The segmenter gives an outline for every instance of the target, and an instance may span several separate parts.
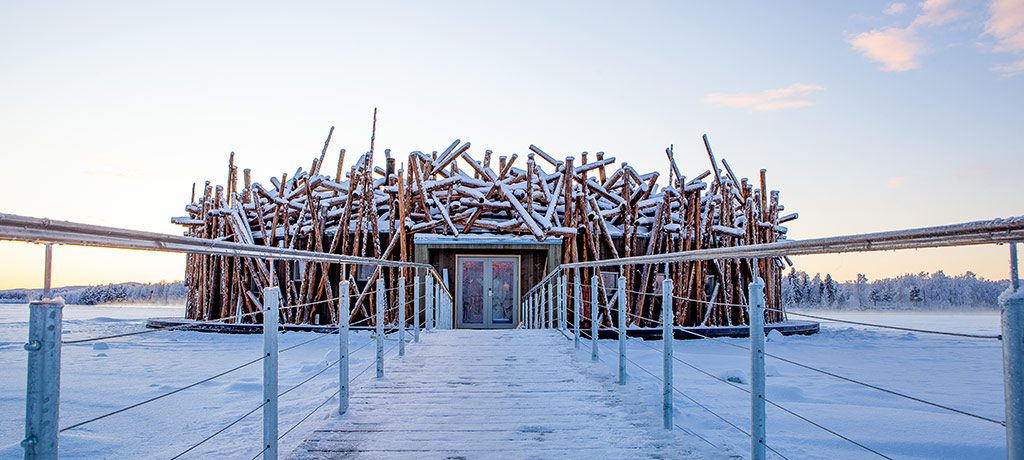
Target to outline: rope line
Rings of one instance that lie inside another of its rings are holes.
[[[931,406],[948,411],[968,416],[1003,426],[1005,426],[1005,422],[965,411],[923,399],[875,385],[860,381],[824,370],[807,365],[770,353],[764,351],[764,355],[808,370],[809,370],[851,383],[852,383]],[[749,348],[712,337],[690,331],[684,330],[684,332],[703,338],[708,339],[736,348],[749,351]]]
[[[322,374],[340,362],[340,358],[339,358],[311,376],[301,382],[297,384],[285,391],[278,394],[279,398],[296,389],[307,383],[316,377]]]
[[[961,337],[972,338],[1002,340],[1002,335],[992,335],[974,334],[910,328],[854,321],[806,314],[789,311],[785,311],[786,314],[836,322],[880,328],[922,333]],[[771,308],[765,308],[765,310],[776,311],[782,311],[782,310]]]
[[[219,434],[225,431],[265,406],[265,402],[258,406],[230,423],[229,424],[185,450],[171,458],[171,460],[175,460],[179,458],[208,441]]]
[[[278,441],[282,439],[313,415],[333,399],[340,394],[340,388],[333,393],[325,400],[308,413],[295,424],[278,437]],[[376,364],[375,359],[367,366],[361,372],[351,379],[352,382]],[[391,354],[398,345],[394,345],[385,354]],[[350,394],[350,397],[356,393],[354,389]],[[359,387],[361,390],[362,386]]]
[[[633,365],[643,371],[650,375],[660,382],[664,383],[663,379],[652,372],[626,356],[626,360]],[[767,442],[765,445],[766,448],[775,453],[784,459],[788,460],[788,457],[780,453],[773,448],[767,445]],[[678,393],[682,394],[682,392],[672,385],[671,389]],[[745,433],[749,437],[751,434]]]
[[[268,356],[264,354],[258,358],[252,360],[228,370],[217,374],[194,383],[148,399],[88,420],[60,429],[59,432],[64,432],[105,418],[143,405],[172,395],[207,382],[236,371],[261,361]]]
[[[339,334],[339,330],[329,331],[330,332],[323,333],[311,339],[305,341],[298,344],[287,347],[280,349],[278,353],[282,353],[302,346],[322,339],[335,334]]]
[[[780,308],[764,307],[766,311],[780,312],[788,315],[792,315],[828,321],[872,327],[912,332],[970,338],[1002,340],[1002,335],[973,334],[912,328],[848,320],[795,312]],[[673,299],[705,304],[711,306],[716,306],[737,307],[749,310],[749,305],[702,300],[684,297],[675,295],[671,295]],[[627,292],[655,296],[657,295],[649,292],[645,293],[639,291],[627,290]],[[580,299],[584,303],[593,303],[593,300]],[[648,318],[641,318],[650,321],[655,321]]]
[[[330,298],[317,301],[314,301],[306,303],[279,307],[279,310],[283,311],[285,310],[302,307],[315,305],[330,302],[341,299],[341,295],[336,297]]]
[[[334,398],[340,394],[340,388],[330,395],[325,401],[320,404],[298,422],[278,437],[278,441],[282,439],[320,409]],[[370,364],[349,380],[350,382],[355,381],[369,369],[375,366],[377,360],[371,360]],[[357,352],[375,342],[368,342],[348,354],[351,356]],[[267,448],[265,448],[258,452],[251,460],[255,460],[267,450]],[[394,346],[385,353],[389,353],[394,350],[395,346]],[[355,390],[350,392],[350,396],[354,394]],[[325,372],[328,369],[324,369],[319,372]],[[335,365],[340,361],[335,361]]]
[[[298,384],[279,394],[278,393],[278,397],[283,396],[310,381],[314,378],[322,374],[334,366],[340,363],[340,358],[334,361],[327,366],[308,378],[304,380]],[[368,341],[361,346],[353,350],[348,353],[350,357],[374,342]]]
[[[887,459],[892,460],[891,458],[860,443],[808,419],[772,401],[765,397],[763,400],[769,404],[782,410],[814,426],[855,445],[867,451]],[[680,359],[673,355],[673,359],[680,362],[689,367],[720,382],[725,383],[750,395],[750,390],[734,383],[720,378],[709,373],[708,372]]]
[[[673,391],[679,394],[691,402],[720,420],[748,437],[751,437],[750,433],[717,413],[711,409],[680,390],[673,385],[672,387]],[[609,346],[608,344],[607,348],[617,355],[619,351]],[[766,447],[786,459],[786,457],[766,445]],[[600,360],[610,365],[609,363],[599,356],[599,360]],[[604,345],[599,340],[598,341],[598,345]]]
[[[198,324],[192,323],[156,328],[150,328],[139,331],[84,339],[62,341],[62,344],[66,345],[105,340],[115,338],[146,334],[156,332],[172,330],[183,328],[196,326]],[[241,318],[251,316],[265,312],[267,310],[260,310],[254,312],[238,315],[226,317],[204,322],[209,323],[220,323],[228,320]]]

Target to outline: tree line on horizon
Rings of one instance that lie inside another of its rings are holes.
[[[162,281],[155,283],[137,283],[133,282],[91,286],[77,286],[53,288],[52,293],[54,297],[63,297],[66,305],[91,305],[125,303],[168,304],[184,304],[186,289],[181,281],[170,282]],[[33,300],[39,300],[42,296],[42,289],[12,289],[0,292],[0,303],[26,303]]]
[[[869,281],[865,275],[859,273],[855,281],[837,282],[827,273],[823,279],[819,272],[812,277],[806,272],[793,268],[782,279],[782,302],[788,308],[866,309],[935,310],[958,310],[999,309],[997,297],[1008,287],[1008,280],[990,280],[980,277],[970,271],[954,276],[947,275],[941,270],[931,273],[923,272]]]
[[[893,278],[871,280],[859,273],[855,281],[837,282],[829,274],[812,276],[795,268],[783,277],[781,285],[782,304],[789,308],[941,310],[999,309],[997,298],[1008,286],[1008,280],[988,280],[968,271],[960,275],[950,276],[940,270],[933,273],[906,274]],[[63,297],[68,305],[90,305],[124,303],[183,304],[187,291],[181,281],[169,282],[162,281],[157,283],[121,283],[91,286],[78,286],[54,288],[53,295]],[[42,289],[12,289],[0,291],[0,303],[24,303],[42,298]]]

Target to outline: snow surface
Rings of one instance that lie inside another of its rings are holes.
[[[1004,420],[1001,345],[1000,341],[949,337],[822,322],[820,333],[812,336],[770,336],[765,348],[767,352],[831,372],[994,419]],[[766,361],[768,399],[895,459],[990,459],[1006,457],[1004,428],[996,424],[948,412],[800,368],[768,357]],[[767,443],[791,459],[877,458],[876,456],[768,405]],[[829,311],[814,313],[839,319],[961,332],[996,334],[1001,330],[999,313],[894,313]],[[740,427],[749,429],[749,395],[676,362],[673,370],[676,387]],[[749,389],[749,352],[708,340],[688,340],[675,342],[674,355],[722,379],[742,382]],[[746,458],[749,454],[749,438],[676,395],[676,423]],[[630,341],[629,358],[660,376],[662,369],[661,341]],[[630,363],[628,373],[649,386],[643,393],[648,405],[660,405],[660,383]],[[609,373],[618,368],[611,341],[599,350]],[[725,338],[726,342],[747,346],[747,338]],[[584,342],[582,353],[589,354],[589,342]]]
[[[815,367],[1002,421],[1003,417],[1001,345],[998,341],[927,335],[824,322],[820,333],[813,336],[769,337],[766,351]],[[1005,458],[1005,433],[1001,426],[913,402],[767,358],[767,398],[895,459],[959,458],[964,459]],[[62,359],[61,424],[66,426],[191,383],[260,356],[262,336],[169,331],[64,347]],[[256,365],[158,401],[64,433],[61,438],[61,458],[166,458],[174,456],[258,405],[261,398],[261,366]],[[25,343],[28,315],[26,305],[0,305],[0,421],[0,459],[22,458],[25,375]],[[873,455],[770,406],[768,410],[768,444],[792,459],[869,458]],[[69,306],[65,308],[64,338],[74,339],[141,329],[147,317],[181,315],[181,307]],[[696,453],[715,460],[748,456],[750,439],[676,394],[676,422],[713,443],[715,448],[686,433]],[[999,333],[999,313],[882,313],[829,311],[826,316],[911,327],[991,334]],[[676,362],[674,373],[676,387],[744,429],[749,426],[749,395]],[[716,376],[749,385],[749,353],[714,341],[676,341],[675,355]],[[259,411],[189,454],[185,458],[251,458],[260,449],[261,423]],[[335,335],[282,354],[280,385],[282,392],[337,359]],[[337,371],[333,368],[280,400],[282,433],[336,391]],[[661,383],[630,363],[630,378],[622,401],[660,426]],[[629,341],[629,357],[660,377],[661,371],[660,341]],[[334,399],[281,442],[280,453],[287,454],[336,410]],[[600,348],[603,361],[592,367],[610,377],[616,372],[615,342],[607,339]],[[373,345],[352,354],[352,376],[373,362]],[[288,333],[281,335],[281,348],[319,336],[313,333]],[[590,343],[583,339],[577,359],[588,364]],[[370,341],[367,333],[353,332],[353,349]],[[352,384],[357,388],[374,377],[372,368]],[[747,339],[722,339],[745,346]]]
[[[63,346],[62,359],[60,425],[67,426],[182,387],[259,357],[263,348],[263,336],[166,331],[104,341]],[[171,458],[262,403],[262,367],[259,363],[171,396],[61,434],[61,458],[78,459]],[[0,377],[0,460],[23,458],[20,443],[24,436],[25,382],[26,353],[22,346],[27,337],[27,305],[0,305],[0,367],[5,370]],[[64,339],[69,340],[140,330],[148,317],[182,316],[182,307],[69,306],[64,309]],[[281,354],[279,389],[283,392],[337,359],[337,335],[289,332],[281,335],[279,345],[282,349],[320,335],[325,338]],[[257,412],[188,454],[183,458],[252,458],[260,449],[262,437],[261,411]],[[279,399],[281,434],[337,390],[337,367],[333,367],[307,384]],[[288,452],[319,424],[332,407],[337,408],[336,399],[282,440],[279,451]],[[373,361],[374,346],[370,345],[351,356],[352,375]],[[352,331],[352,350],[370,341],[369,333]],[[356,380],[355,385],[371,376],[373,370]]]
[[[587,359],[578,359],[562,334],[554,330],[440,330],[430,334],[401,360],[396,360],[384,377],[353,394],[351,411],[320,426],[289,458],[306,460],[343,458],[360,459],[403,459],[478,458],[504,460],[563,458],[584,460],[659,459],[691,459],[704,458],[691,447],[694,439],[682,432],[661,430],[660,418],[647,407],[637,407],[635,386],[617,386],[611,377]]]

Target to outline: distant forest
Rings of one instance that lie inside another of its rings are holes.
[[[811,277],[805,272],[792,269],[782,280],[782,300],[787,308],[816,308],[854,310],[866,309],[871,310],[885,309],[904,310],[964,310],[999,309],[997,298],[1010,284],[1007,280],[997,281],[984,279],[969,271],[963,274],[951,277],[940,271],[932,273],[907,274],[894,278],[869,280],[862,274],[858,274],[856,282],[837,282],[827,273],[823,279],[819,273]]]
[[[89,305],[122,303],[129,304],[166,304],[173,305],[184,304],[186,292],[182,282],[163,282],[147,284],[130,282],[125,283],[91,286],[80,286],[53,288],[53,295],[63,297],[67,305]],[[26,303],[31,300],[39,300],[42,296],[42,289],[14,289],[0,292],[0,303]]]
[[[782,279],[782,301],[787,308],[816,308],[854,310],[866,309],[925,310],[963,310],[998,309],[997,296],[1009,286],[1007,280],[997,281],[984,279],[969,271],[963,274],[951,277],[940,271],[932,273],[907,274],[894,278],[871,280],[860,274],[855,282],[836,282],[829,274],[809,276],[806,272],[793,269]],[[170,304],[184,304],[186,292],[182,282],[162,282],[153,284],[131,283],[53,288],[54,296],[63,296],[67,304],[88,305],[121,303]],[[42,289],[14,289],[0,292],[0,303],[23,303],[41,298]]]

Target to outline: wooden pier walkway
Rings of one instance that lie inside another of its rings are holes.
[[[661,429],[660,406],[653,411],[623,406],[622,399],[632,387],[615,385],[613,377],[589,362],[589,358],[576,357],[572,344],[556,330],[442,330],[422,335],[419,344],[410,344],[405,357],[388,360],[384,379],[372,381],[361,388],[357,381],[348,414],[333,417],[311,434],[290,456],[294,459],[541,459],[551,458],[612,459],[687,459],[699,457],[679,432]]]

